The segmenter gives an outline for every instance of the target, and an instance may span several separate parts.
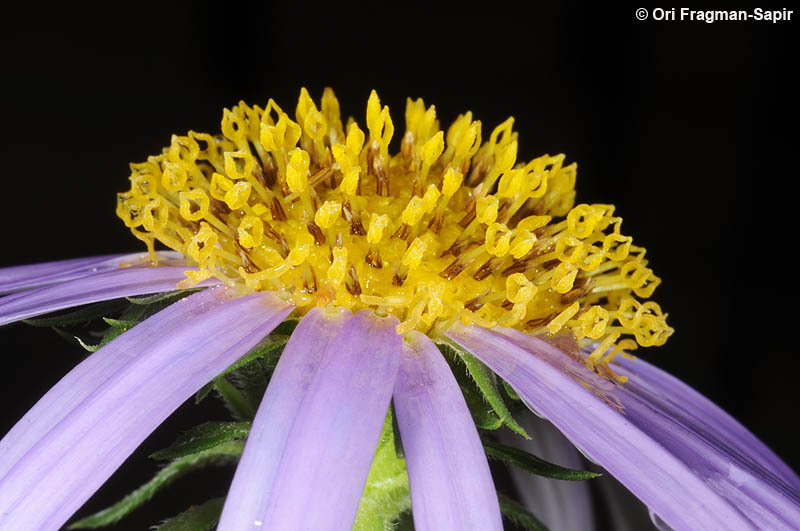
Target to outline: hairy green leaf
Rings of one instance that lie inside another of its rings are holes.
[[[228,441],[245,439],[250,431],[251,422],[223,422],[209,421],[194,427],[182,434],[168,447],[151,454],[150,458],[161,460],[172,460],[212,448]]]
[[[555,479],[573,481],[590,479],[599,476],[600,474],[589,471],[566,468],[546,461],[523,450],[497,443],[485,437],[482,440],[485,452],[488,457],[499,460],[533,474]]]
[[[185,511],[165,521],[156,528],[157,531],[209,531],[214,529],[220,518],[225,499],[224,497],[209,500],[200,505],[191,507]]]
[[[514,522],[528,531],[547,531],[547,527],[532,514],[528,511],[518,502],[503,494],[498,491],[498,499],[501,512],[505,517]]]
[[[380,438],[360,502],[355,522],[352,528],[355,531],[366,531],[392,529],[391,524],[403,513],[411,508],[410,490],[408,476],[404,459],[398,456],[396,449],[392,409],[389,407]]]
[[[194,288],[190,289],[164,292],[149,295],[125,297],[131,304],[146,306],[157,303],[171,303],[206,288]]]
[[[68,529],[94,529],[115,523],[149,500],[160,490],[174,481],[190,472],[206,466],[228,464],[237,462],[243,450],[244,443],[240,441],[229,441],[210,449],[174,460],[161,469],[152,479],[131,493],[115,504],[101,511],[80,520],[70,525]]]
[[[443,342],[438,343],[439,347],[456,354],[459,359],[461,359],[466,366],[468,371],[484,398],[492,408],[501,421],[514,432],[528,439],[531,439],[525,431],[512,416],[497,386],[494,373],[480,361],[467,351],[451,342]]]

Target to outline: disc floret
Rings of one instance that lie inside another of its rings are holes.
[[[325,89],[319,109],[303,88],[293,119],[270,99],[265,109],[243,103],[223,112],[222,134],[195,133],[172,137],[170,146],[141,164],[131,164],[131,189],[118,195],[117,214],[153,254],[156,240],[197,263],[180,287],[189,287],[212,276],[251,291],[274,290],[304,313],[315,306],[334,304],[355,311],[365,308],[399,317],[398,333],[417,329],[432,334],[458,321],[488,326],[500,325],[552,335],[570,331],[580,341],[599,342],[587,363],[602,368],[621,350],[663,344],[672,332],[660,307],[649,299],[660,280],[647,265],[645,250],[621,233],[621,221],[610,204],[574,204],[576,164],[564,165],[565,155],[544,155],[526,163],[517,161],[517,140],[512,117],[495,128],[483,143],[481,123],[468,112],[459,116],[446,132],[440,130],[434,106],[426,107],[421,99],[406,102],[406,129],[397,155],[388,151],[395,129],[388,109],[373,90],[366,106],[366,134],[352,118],[343,126],[338,102],[331,89]]]

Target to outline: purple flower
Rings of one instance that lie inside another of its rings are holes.
[[[645,362],[617,354],[636,347],[662,344],[672,332],[657,303],[646,301],[660,281],[647,266],[643,249],[631,245],[610,205],[573,205],[574,166],[562,167],[563,156],[546,156],[516,167],[516,137],[508,120],[480,144],[480,123],[463,114],[443,137],[432,109],[410,99],[401,153],[389,156],[392,120],[373,92],[367,107],[368,139],[355,124],[344,131],[335,98],[326,90],[320,111],[303,90],[295,123],[270,100],[266,111],[241,105],[225,114],[222,137],[196,134],[176,138],[163,154],[133,168],[131,191],[120,195],[117,213],[151,252],[146,255],[118,255],[0,269],[0,325],[83,304],[188,287],[205,288],[159,310],[97,350],[62,379],[0,440],[0,529],[58,529],[80,508],[149,434],[181,404],[244,357],[291,314],[299,318],[260,400],[217,529],[338,529],[383,526],[410,508],[417,530],[501,529],[503,500],[498,498],[466,388],[473,389],[491,418],[524,436],[526,426],[535,438],[512,443],[573,469],[581,465],[576,450],[611,474],[650,509],[654,519],[676,529],[800,529],[800,477],[735,420],[677,380]],[[523,501],[552,529],[593,528],[587,483],[562,482],[515,474]],[[507,405],[516,395],[532,412],[548,421],[514,420]],[[498,392],[497,379],[509,384],[508,401]],[[155,254],[155,240],[175,251]],[[470,376],[468,386],[458,379],[465,365]]]

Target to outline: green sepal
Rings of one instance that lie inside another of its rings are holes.
[[[115,523],[149,500],[159,491],[174,481],[190,472],[206,466],[228,464],[237,462],[243,451],[244,443],[240,441],[229,441],[213,448],[174,460],[161,469],[152,479],[134,491],[112,506],[80,520],[70,525],[68,529],[94,529]]]
[[[289,317],[281,323],[273,330],[272,335],[280,335],[291,336],[301,319],[297,317]]]
[[[521,504],[502,493],[498,492],[498,499],[501,512],[504,516],[524,529],[528,531],[547,531],[548,528],[534,515],[528,511]]]
[[[37,327],[50,327],[78,325],[88,323],[102,317],[119,312],[125,308],[126,304],[124,300],[114,299],[80,307],[70,312],[55,316],[31,318],[23,320],[24,323]]]
[[[203,451],[217,446],[228,441],[245,439],[250,431],[251,422],[223,422],[209,421],[192,428],[181,435],[168,447],[153,453],[149,457],[159,460],[172,460]]]
[[[405,460],[397,455],[392,409],[389,408],[374,457],[361,498],[353,527],[353,531],[366,531],[392,529],[391,523],[397,520],[401,514],[408,511],[411,506],[410,489]]]
[[[487,457],[499,460],[533,474],[554,479],[573,481],[585,480],[597,477],[602,474],[589,471],[572,469],[553,464],[523,450],[494,442],[486,437],[482,437],[482,441]]]
[[[173,517],[166,520],[155,528],[156,531],[210,531],[214,529],[220,518],[226,497],[220,497],[209,500],[202,504],[196,506],[192,506],[185,511]]]
[[[478,388],[501,422],[516,433],[527,439],[531,438],[512,416],[498,389],[494,373],[485,365],[467,351],[451,342],[445,341],[437,344],[439,348],[453,353],[462,360]]]

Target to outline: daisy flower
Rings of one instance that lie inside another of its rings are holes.
[[[523,404],[564,435],[554,448],[577,450],[611,474],[648,507],[656,521],[675,529],[800,529],[800,478],[745,428],[683,383],[629,354],[634,348],[662,345],[673,332],[658,304],[649,299],[661,281],[648,266],[645,251],[624,234],[613,204],[575,204],[576,165],[555,154],[519,162],[511,117],[487,134],[468,111],[442,131],[433,106],[408,99],[404,134],[396,135],[393,119],[374,91],[367,100],[365,131],[352,118],[343,124],[334,91],[326,89],[318,106],[303,88],[293,118],[270,99],[264,109],[242,103],[223,113],[221,133],[176,135],[161,153],[131,166],[130,189],[118,195],[117,214],[147,252],[0,269],[0,325],[82,305],[70,318],[75,323],[109,308],[85,305],[128,297],[135,307],[116,319],[96,350],[59,382],[0,441],[0,529],[58,529],[74,514],[156,427],[189,398],[215,388],[242,422],[203,425],[160,454],[175,458],[164,474],[205,462],[239,460],[226,500],[211,500],[181,516],[221,530],[385,528],[410,513],[416,530],[502,529],[502,513],[539,525],[522,507],[496,493],[486,455],[565,480],[591,475],[546,464],[523,450],[542,454],[551,437],[524,419],[534,439],[512,415],[515,404]],[[517,477],[523,497],[552,528],[591,527],[580,489],[528,475]],[[147,485],[107,513],[76,523],[81,528],[114,521],[158,487]],[[273,360],[263,398],[238,377]],[[486,433],[503,425],[516,433],[514,447],[501,445]],[[399,152],[390,153],[390,141],[398,136]]]

